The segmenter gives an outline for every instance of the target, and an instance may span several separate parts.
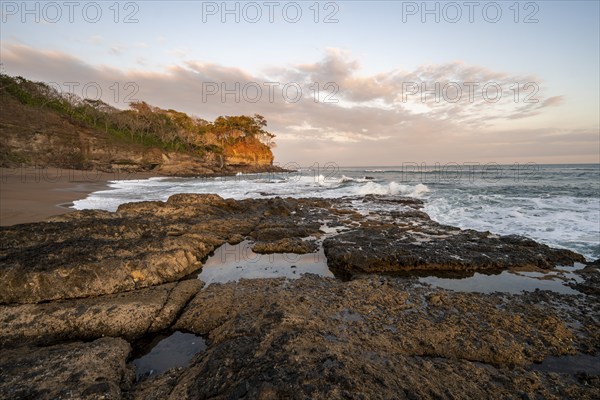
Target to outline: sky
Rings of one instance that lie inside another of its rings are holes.
[[[102,100],[124,109],[130,101],[141,100],[162,108],[173,108],[211,121],[220,115],[261,114],[268,120],[268,130],[276,134],[275,160],[280,164],[320,165],[331,162],[346,166],[391,166],[406,163],[596,163],[600,162],[600,12],[599,1],[459,1],[455,2],[369,1],[262,1],[251,2],[155,1],[82,1],[30,2],[0,1],[0,60],[3,72],[50,83],[62,91]]]

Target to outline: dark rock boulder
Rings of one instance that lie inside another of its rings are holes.
[[[535,267],[547,269],[559,265],[571,265],[575,262],[585,262],[583,256],[568,250],[554,249],[526,238],[517,236],[500,237],[489,233],[442,226],[432,221],[416,226],[397,224],[370,223],[368,227],[340,234],[324,240],[324,247],[330,269],[342,273],[362,273],[427,270],[472,271],[502,269],[514,267]],[[412,217],[410,221],[419,221]],[[407,220],[402,216],[401,221]]]
[[[594,295],[600,297],[600,259],[598,259],[593,262],[589,262],[583,270],[579,271],[579,275],[581,275],[586,278],[581,282],[570,285],[580,291],[589,295]]]

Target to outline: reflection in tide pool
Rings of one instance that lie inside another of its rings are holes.
[[[544,372],[550,372],[573,375],[582,372],[592,376],[596,375],[600,375],[600,355],[580,354],[569,356],[547,356],[541,363],[531,365],[531,369]]]
[[[211,257],[206,261],[198,278],[206,283],[205,287],[213,283],[222,283],[244,279],[251,279],[284,277],[292,279],[299,278],[302,274],[309,273],[327,277],[334,277],[332,273],[327,266],[327,261],[322,248],[317,252],[306,254],[280,253],[274,254],[257,254],[252,251],[252,242],[244,241],[236,245],[225,244],[217,249]]]
[[[428,276],[419,278],[419,282],[430,284],[437,287],[455,291],[485,293],[502,292],[516,294],[526,291],[544,290],[548,290],[563,294],[580,294],[580,292],[567,285],[570,284],[583,282],[584,279],[572,272],[585,266],[582,264],[576,263],[575,267],[561,267],[553,270],[541,272],[528,272],[504,271],[499,274],[492,274],[474,273],[473,276],[460,278],[451,278],[432,276]]]
[[[158,336],[148,345],[149,351],[132,361],[136,368],[136,380],[146,376],[152,376],[163,372],[171,368],[178,367],[183,367],[188,365],[193,356],[198,353],[206,350],[206,342],[202,337],[192,334],[177,331],[168,336]]]

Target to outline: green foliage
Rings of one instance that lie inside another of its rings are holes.
[[[13,77],[0,73],[0,95],[8,94],[23,104],[30,106],[47,108],[67,117],[70,121],[83,127],[91,128],[103,131],[118,140],[141,144],[147,147],[157,147],[170,151],[181,151],[202,155],[208,152],[222,154],[226,146],[249,140],[256,139],[270,147],[274,145],[272,141],[275,135],[266,131],[267,121],[261,115],[247,116],[231,116],[219,117],[212,123],[172,109],[165,110],[150,105],[145,102],[132,102],[128,110],[119,110],[99,100],[83,99],[71,93],[64,93],[42,82],[33,82],[21,77]]]
[[[256,114],[252,117],[246,116],[232,116],[218,117],[212,125],[212,130],[215,134],[222,144],[232,144],[241,139],[250,138],[255,138],[268,145],[275,136],[264,129],[267,124],[266,120],[260,115]]]
[[[9,148],[0,146],[0,167],[12,167],[16,165],[20,165],[25,164],[29,162],[29,157],[19,152],[11,151]]]

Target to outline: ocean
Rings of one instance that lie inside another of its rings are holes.
[[[396,167],[341,167],[330,163],[322,166],[316,165],[290,173],[239,174],[235,176],[212,178],[183,178],[161,177],[139,180],[122,180],[109,182],[110,189],[91,193],[87,198],[73,202],[76,209],[99,209],[113,211],[121,204],[134,201],[163,200],[176,193],[215,193],[225,198],[312,197],[338,198],[349,197],[359,200],[369,194],[415,197],[425,202],[424,210],[432,219],[444,224],[502,234],[520,234],[554,247],[565,248],[581,253],[589,260],[600,259],[600,164],[547,165],[531,164],[500,165],[496,164],[451,164],[439,165],[407,164]],[[354,201],[360,212],[369,212],[369,203]]]

